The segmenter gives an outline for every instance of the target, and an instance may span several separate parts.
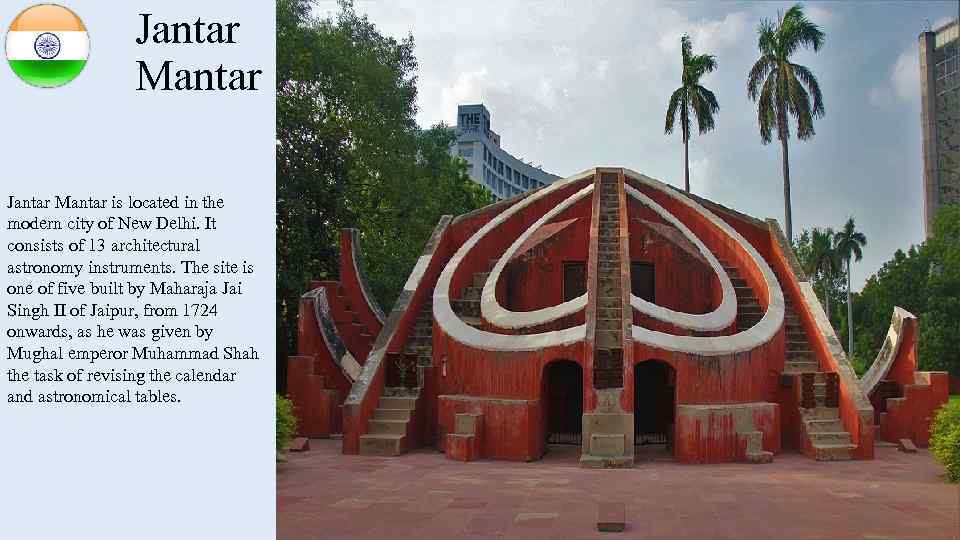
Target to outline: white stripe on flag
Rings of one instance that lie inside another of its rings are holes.
[[[37,37],[45,32],[23,31],[12,31],[7,34],[6,41],[6,54],[8,60],[41,60],[34,48]],[[89,52],[88,32],[74,31],[56,31],[51,33],[55,34],[60,40],[61,50],[54,60],[86,60]]]

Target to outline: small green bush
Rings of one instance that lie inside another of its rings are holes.
[[[849,357],[850,362],[857,376],[861,377],[867,372],[869,368],[866,361],[864,358],[856,354]]]
[[[939,462],[945,466],[947,478],[950,482],[960,482],[960,401],[951,400],[948,404],[942,407],[937,413],[931,427],[930,450]]]
[[[297,419],[294,413],[293,403],[289,399],[277,394],[276,405],[276,448],[278,453],[285,449],[288,444],[295,434],[297,427]]]

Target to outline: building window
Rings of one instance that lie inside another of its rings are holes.
[[[631,262],[631,289],[633,295],[652,303],[655,303],[655,269],[653,263],[645,262]]]
[[[582,261],[563,262],[563,289],[562,293],[564,302],[577,298],[586,293],[586,263]]]

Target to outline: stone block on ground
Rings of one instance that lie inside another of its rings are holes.
[[[601,434],[595,433],[591,434],[590,445],[590,453],[595,456],[612,457],[624,455],[624,434]]]
[[[475,435],[469,434],[454,434],[452,433],[447,435],[445,453],[447,458],[465,462],[475,460],[479,458],[479,449],[477,444]]]
[[[309,450],[309,439],[305,437],[295,437],[287,446],[287,451],[294,452],[303,452]]]
[[[898,442],[898,447],[901,452],[908,453],[916,453],[917,449],[912,440],[904,438],[900,438]]]
[[[606,503],[600,503],[598,507],[597,530],[603,532],[621,532],[625,530],[625,503],[621,502],[608,502]]]

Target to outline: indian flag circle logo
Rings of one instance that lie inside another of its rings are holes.
[[[89,54],[89,39],[85,25],[75,13],[64,7],[53,4],[40,4],[26,9],[15,18],[9,28],[6,38],[6,57],[13,71],[25,82],[38,87],[57,87],[65,84],[77,77],[84,68]]]

